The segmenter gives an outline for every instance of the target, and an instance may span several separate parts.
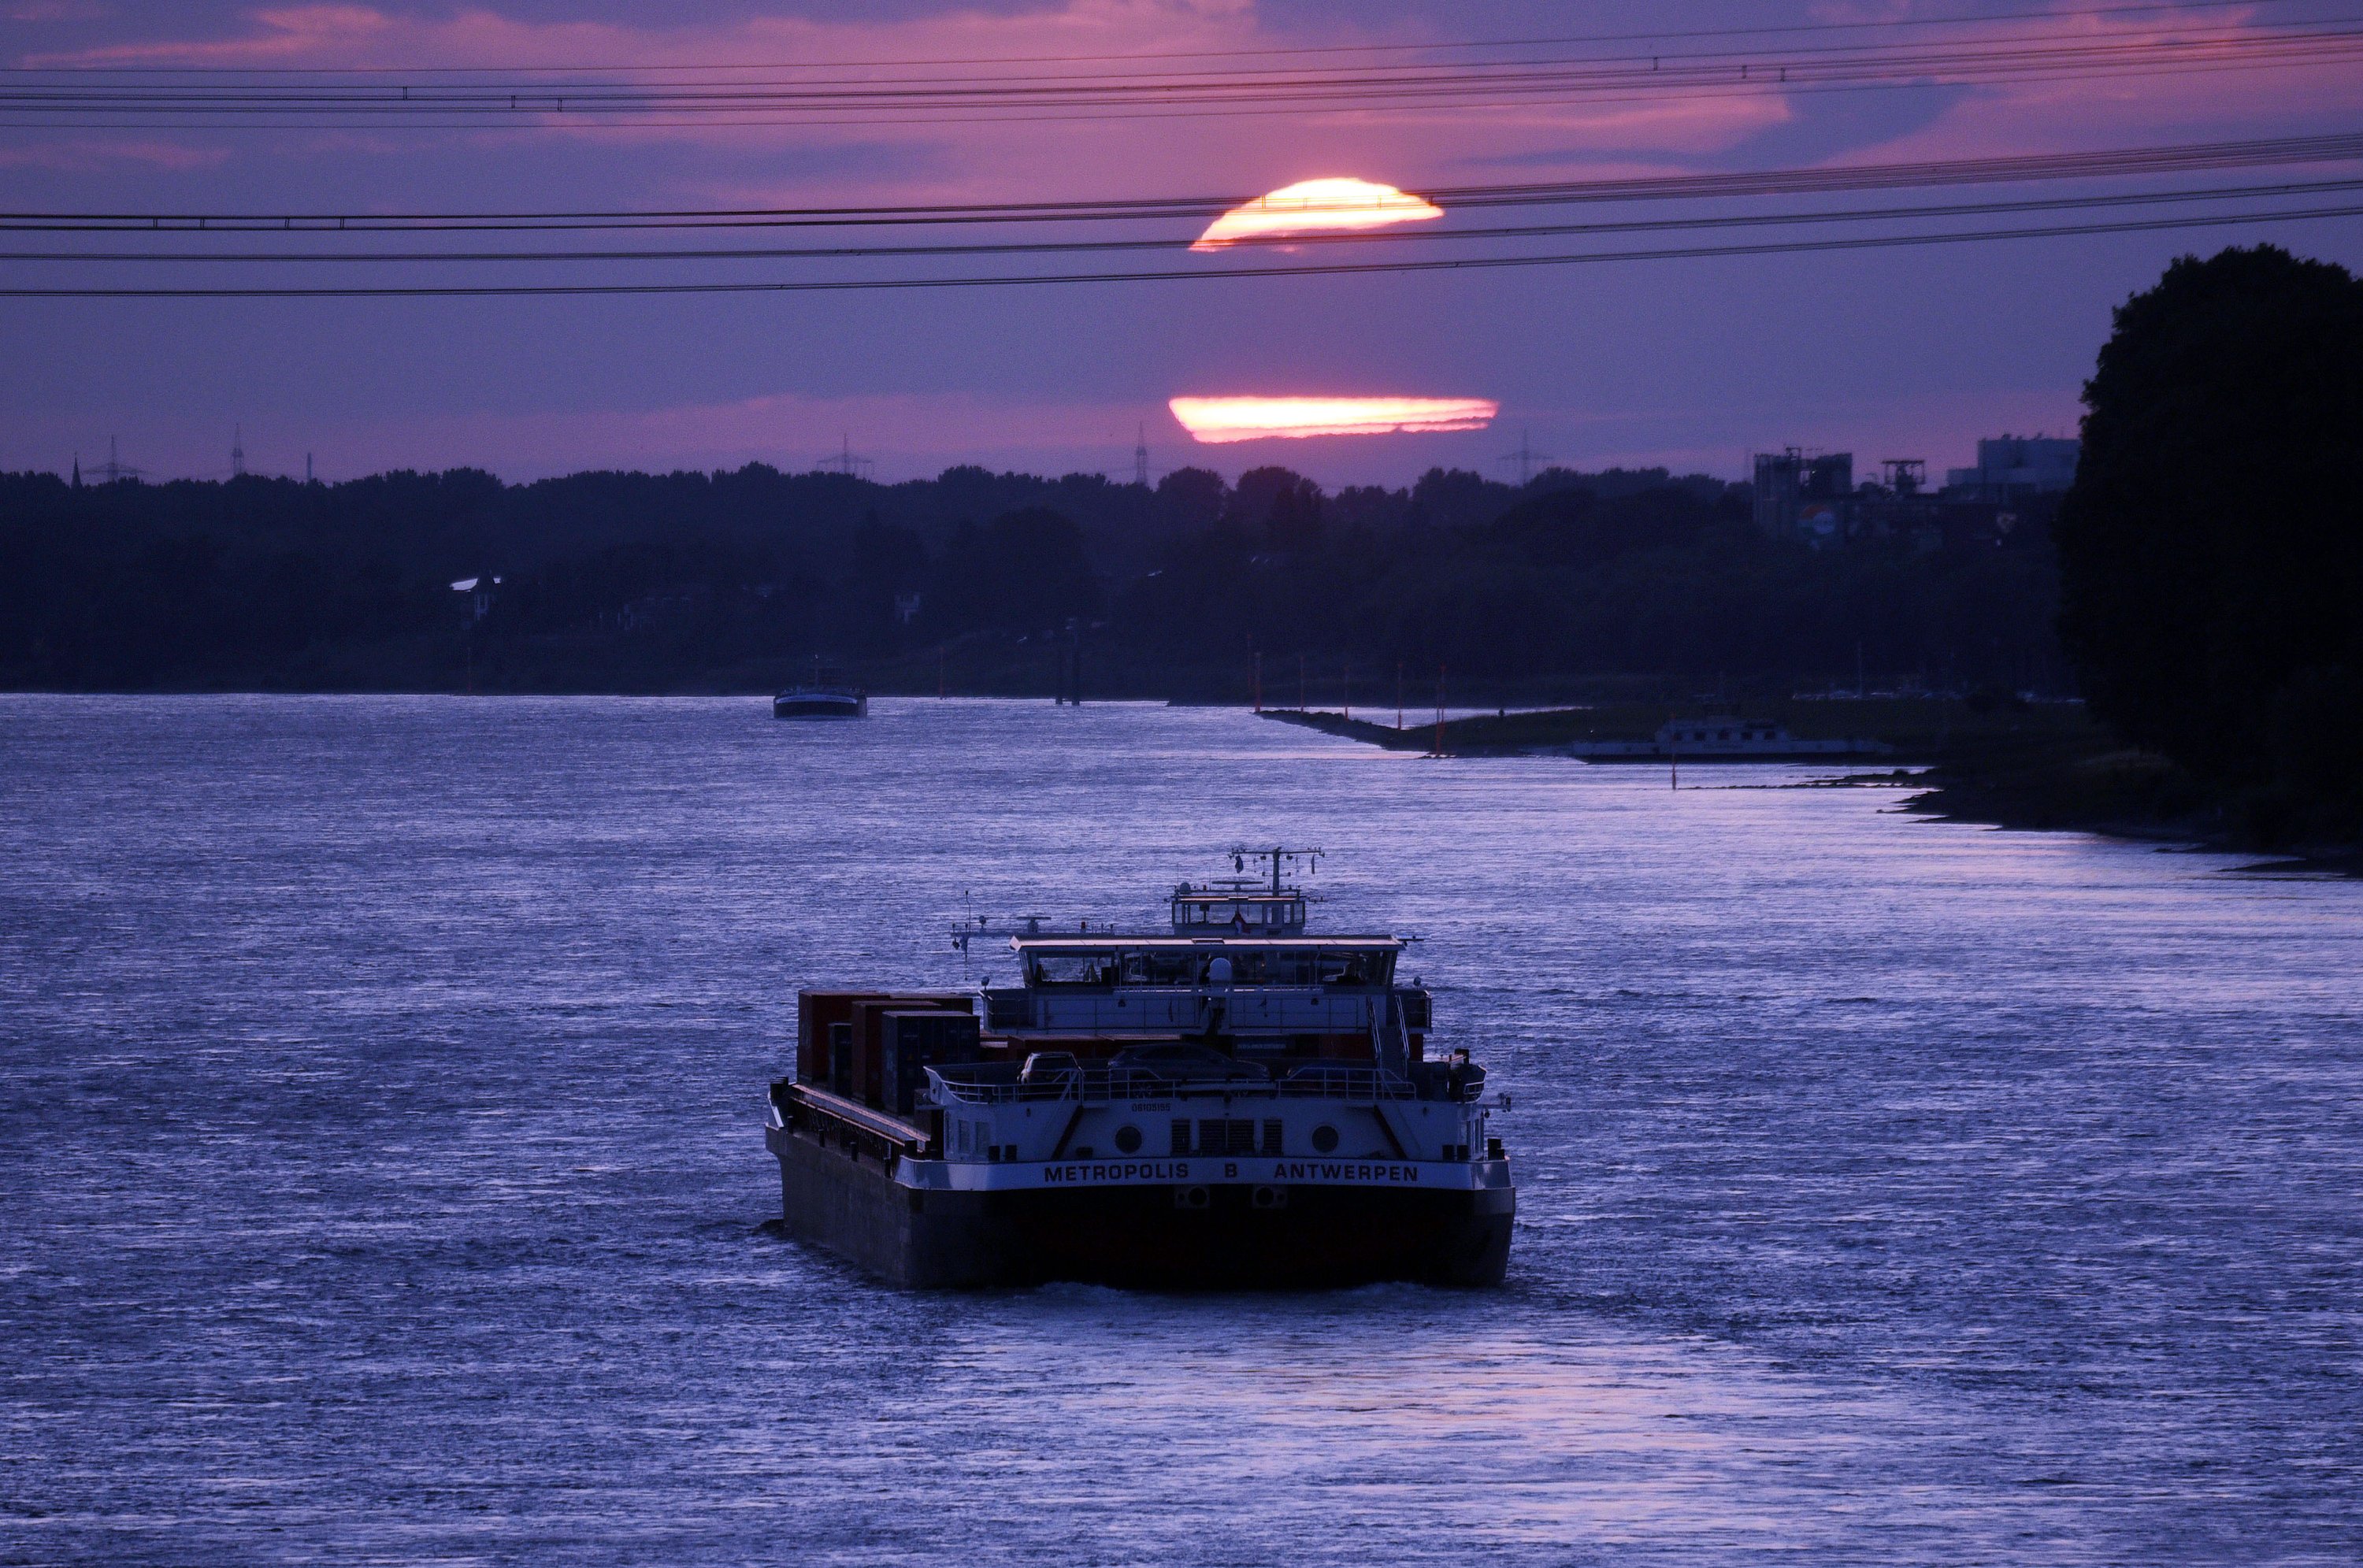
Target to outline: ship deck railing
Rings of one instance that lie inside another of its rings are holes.
[[[1440,1070],[1423,1073],[1419,1081],[1384,1069],[1338,1065],[1307,1065],[1278,1077],[1193,1076],[1170,1076],[1147,1069],[1064,1069],[1023,1081],[982,1080],[926,1068],[929,1088],[937,1105],[1076,1101],[1087,1103],[1220,1096],[1236,1099],[1321,1099],[1359,1103],[1401,1100],[1474,1101],[1482,1095],[1485,1076],[1481,1068],[1444,1071],[1442,1063],[1426,1065]]]

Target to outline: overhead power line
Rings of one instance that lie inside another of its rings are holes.
[[[958,289],[1446,271],[1854,250],[2211,227],[2363,216],[2363,204],[2340,204],[2230,214],[2192,215],[2092,223],[1788,240],[1652,249],[1237,268],[915,278],[656,282],[322,286],[0,287],[0,298],[38,299],[309,299],[425,297],[530,297],[819,293]]]
[[[1141,107],[1043,112],[1007,110],[967,115],[923,112],[849,117],[760,114],[670,119],[522,113],[503,117],[443,120],[400,118],[369,125],[368,129],[410,132],[466,131],[473,135],[636,134],[654,129],[862,128],[966,125],[1074,124],[1212,118],[1285,118],[1343,113],[1365,115],[1513,112],[1551,103],[1551,99],[1502,98],[1412,104],[1315,106],[1282,104],[1266,107],[1234,105],[1163,110]],[[1754,84],[1581,95],[1581,105],[1591,110],[1638,104],[1690,104],[1779,95],[1784,100],[1832,94],[1898,93],[1976,84],[1972,78],[1905,74],[1892,80],[1815,84],[1766,76]],[[2249,73],[2260,69],[2316,69],[2363,58],[2363,51],[2340,50],[2267,61],[2186,61],[2094,72],[2036,72],[2010,78],[2016,84]],[[361,129],[361,121],[274,117],[258,121],[210,120],[183,124],[155,118],[42,120],[0,116],[0,129],[278,131]]]
[[[463,76],[738,72],[762,70],[989,68],[1027,64],[1089,64],[1159,60],[1239,59],[1448,52],[1585,44],[1989,26],[2018,21],[2055,22],[2136,15],[2156,16],[2228,10],[2250,11],[2291,0],[2151,0],[2147,3],[2072,8],[1769,24],[1742,27],[1470,39],[1023,55],[710,62],[524,63],[334,67],[128,63],[103,61],[0,69],[0,75],[34,73],[145,76],[359,77],[429,74]]]
[[[2009,213],[2085,210],[2224,200],[2258,200],[2363,190],[2363,177],[2344,179],[1970,203],[1492,226],[1458,229],[1425,226],[1268,237],[1241,242],[1242,246],[1366,247],[1436,241],[1471,241],[1597,234],[1670,232],[1821,224],[1892,221]],[[793,259],[905,259],[959,256],[1172,251],[1178,243],[1169,237],[1085,240],[995,241],[917,245],[459,251],[453,250],[352,251],[0,250],[0,261],[60,261],[120,263],[457,263],[718,261]]]
[[[386,85],[366,74],[323,69],[289,73],[214,70],[143,73],[117,81],[118,72],[0,72],[0,103],[17,94],[33,103],[72,104],[84,99],[133,107],[257,105],[314,108],[549,110],[560,96],[578,110],[672,101],[700,106],[734,100],[806,99],[820,102],[995,96],[1027,99],[1072,91],[1180,90],[1221,94],[1296,88],[1425,86],[1464,80],[1525,80],[1546,68],[1599,68],[1627,73],[1637,68],[1670,80],[1693,68],[1753,74],[1825,62],[1917,65],[1927,61],[2008,59],[2035,46],[2069,46],[2073,50],[2201,47],[2302,39],[2357,22],[2346,17],[2292,22],[2223,23],[2158,34],[2165,23],[2109,32],[2022,30],[2002,37],[1924,44],[1855,42],[1788,46],[1776,56],[1725,50],[1666,49],[1499,60],[1078,72],[1010,72],[1004,61],[961,75],[854,76],[839,81],[777,77],[781,71],[826,71],[823,66],[742,66],[737,81],[670,82],[665,69],[578,72],[568,81],[524,72],[515,83],[468,72],[402,70],[412,81]],[[2057,24],[2061,15],[2035,13],[2033,17]]]
[[[438,126],[525,119],[539,125],[630,122],[667,114],[688,122],[851,124],[981,120],[1088,111],[1145,116],[1479,107],[1542,102],[1595,101],[1602,94],[1754,92],[2098,78],[2126,74],[2322,66],[2363,57],[2363,31],[2350,17],[2309,26],[2213,28],[2163,36],[2036,34],[1965,43],[1802,46],[1771,55],[1741,55],[1727,50],[1520,61],[1139,75],[671,83],[643,81],[345,83],[334,81],[10,82],[0,85],[0,119],[17,125],[76,125],[104,115],[139,124],[391,124],[427,116]]]
[[[306,233],[582,231],[753,227],[866,227],[1123,222],[1209,218],[1252,198],[1237,194],[992,203],[708,208],[380,213],[360,212],[0,211],[0,231],[125,233]],[[1422,187],[1420,193],[1449,209],[1721,198],[2142,176],[2363,160],[2363,131],[2312,136],[2160,145],[2077,152],[1888,162],[1701,174]]]

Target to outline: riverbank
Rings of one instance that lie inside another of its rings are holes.
[[[1974,703],[1952,698],[1877,697],[1860,700],[1793,699],[1745,704],[1747,718],[1781,723],[1800,739],[1871,738],[1894,748],[1884,767],[1849,773],[1833,782],[1894,784],[1901,778],[1925,787],[1905,801],[1905,809],[1932,817],[2039,831],[2070,831],[2266,856],[2289,868],[2363,873],[2363,845],[2298,841],[2277,832],[2266,802],[2210,784],[2156,755],[2127,747],[2072,703]],[[1391,749],[1449,756],[1556,755],[1579,741],[1646,739],[1670,715],[1666,704],[1625,704],[1469,716],[1398,727],[1332,712],[1264,711],[1263,717]]]
[[[2328,841],[2291,833],[2280,824],[2303,816],[2268,792],[2230,790],[2197,778],[2160,756],[2112,743],[2091,746],[2038,745],[1968,750],[1929,768],[1921,776],[1931,787],[1905,802],[1908,809],[1935,817],[2023,829],[2076,831],[2265,857],[2258,868],[2363,875],[2363,845]]]
[[[1733,704],[1747,720],[1779,724],[1800,741],[1872,739],[1891,748],[1892,766],[1930,767],[1964,757],[2014,749],[2091,750],[2113,744],[2076,703],[1972,702],[1963,699],[1912,696],[1875,696],[1860,699],[1790,698]],[[1506,711],[1426,722],[1410,718],[1402,728],[1327,711],[1263,710],[1265,717],[1392,749],[1456,756],[1549,755],[1580,742],[1647,740],[1670,717],[1704,714],[1714,704],[1669,704],[1661,701],[1610,702],[1533,711]]]

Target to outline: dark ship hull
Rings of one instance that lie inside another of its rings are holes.
[[[859,718],[867,716],[867,698],[864,694],[804,691],[781,693],[774,698],[772,710],[774,718]]]
[[[930,1190],[902,1184],[864,1140],[782,1126],[769,1129],[767,1142],[782,1167],[782,1231],[825,1248],[891,1285],[914,1288],[1026,1286],[1059,1281],[1179,1290],[1332,1287],[1392,1281],[1464,1286],[1498,1286],[1507,1266],[1515,1196],[1502,1161],[1501,1185],[1458,1191],[1327,1185],[1209,1181],[1001,1191]]]

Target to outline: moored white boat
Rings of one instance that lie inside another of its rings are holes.
[[[1713,717],[1669,721],[1648,740],[1578,741],[1568,747],[1566,754],[1588,761],[1784,761],[1892,754],[1892,745],[1869,738],[1799,739],[1779,723],[1725,716]]]

